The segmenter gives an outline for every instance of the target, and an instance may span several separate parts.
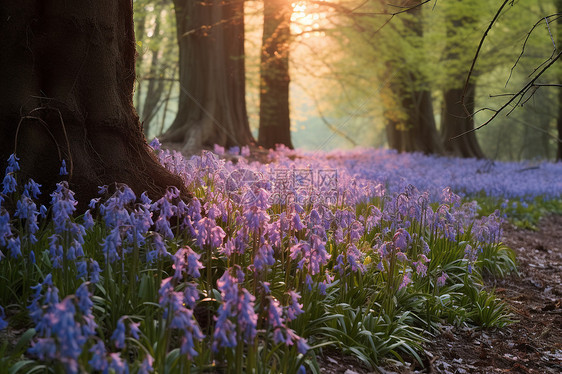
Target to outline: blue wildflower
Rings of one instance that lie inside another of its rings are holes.
[[[12,173],[6,173],[6,174],[2,182],[3,186],[2,194],[6,195],[12,193],[16,191],[17,183],[17,182]]]
[[[125,346],[125,326],[123,321],[124,317],[121,317],[118,321],[117,326],[112,335],[111,336],[110,340],[114,343],[115,347],[119,349],[123,349]]]
[[[109,370],[113,370],[115,374],[128,374],[129,372],[128,366],[126,361],[121,358],[119,353],[111,353],[110,352],[109,357],[110,358],[108,368]]]
[[[88,362],[91,366],[93,370],[102,372],[106,372],[108,368],[107,353],[105,346],[102,340],[98,340],[90,349],[89,352],[94,354]]]
[[[64,176],[69,174],[66,167],[66,162],[63,158],[62,163],[62,164],[60,168],[59,175]]]
[[[5,319],[6,317],[4,309],[1,305],[0,307],[0,330],[1,330],[5,329],[8,325],[8,323]]]

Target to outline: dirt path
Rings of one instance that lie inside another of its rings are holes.
[[[531,373],[536,374],[553,373],[562,374],[562,216],[549,216],[542,219],[539,225],[539,231],[523,230],[508,224],[504,227],[503,241],[517,252],[520,276],[513,275],[500,280],[488,279],[489,288],[496,288],[496,294],[508,304],[518,322],[500,330],[481,331],[468,328],[450,328],[426,347],[428,354],[428,366],[422,369],[412,364],[395,367],[386,366],[379,369],[383,373],[441,373],[448,374],[481,373]],[[324,361],[323,373],[363,374],[370,372],[357,366],[351,359],[333,359]]]

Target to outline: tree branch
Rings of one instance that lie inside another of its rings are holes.
[[[537,79],[545,73],[562,55],[562,51],[560,51],[545,67],[532,79],[520,90],[517,93],[513,94],[513,97],[498,109],[494,110],[494,114],[487,121],[475,128],[464,132],[450,139],[453,140],[461,137],[465,135],[476,131],[480,129],[488,124],[499,115],[502,111],[513,103],[517,99],[518,99],[517,103],[513,109],[506,115],[509,115],[514,109],[514,108],[520,104],[524,98],[524,97],[528,90],[534,89],[534,90],[538,89],[541,85],[535,83]],[[463,97],[464,100],[464,94]]]

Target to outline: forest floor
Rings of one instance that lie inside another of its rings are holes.
[[[387,364],[378,368],[378,372],[386,374],[427,373],[461,374],[468,373],[562,373],[562,216],[553,215],[542,218],[536,231],[518,228],[508,223],[504,225],[502,241],[517,253],[519,275],[510,275],[502,279],[486,278],[486,286],[490,289],[495,289],[496,295],[506,302],[512,313],[516,322],[502,329],[486,330],[464,327],[444,326],[441,334],[434,338],[425,346],[426,354],[424,367],[414,361],[403,364]],[[330,353],[321,359],[321,372],[328,374],[342,373],[349,374],[362,374],[374,372],[364,368],[351,358],[334,356]]]

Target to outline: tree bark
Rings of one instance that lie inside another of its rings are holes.
[[[562,88],[558,88],[558,108],[557,129],[558,135],[556,159],[557,162],[562,162]],[[557,46],[562,45],[562,22],[558,19],[557,30]],[[556,9],[558,13],[562,13],[562,0],[555,0]],[[562,84],[562,75],[559,78],[559,83]]]
[[[174,0],[174,4],[177,23],[177,35],[180,54],[179,62],[180,78],[180,104],[176,118],[162,138],[165,141],[184,143],[184,151],[192,152],[204,147],[210,147],[216,144],[226,147],[246,145],[253,142],[247,116],[245,97],[244,34],[244,0],[204,0],[200,1]]]
[[[133,28],[132,5],[130,0],[99,0],[92,2],[71,2],[60,0],[24,0],[19,2],[5,1],[0,3],[0,29],[2,48],[0,55],[0,123],[2,134],[0,138],[0,157],[4,166],[9,155],[15,151],[20,158],[22,181],[32,178],[43,185],[43,191],[51,191],[56,182],[60,181],[59,170],[62,159],[66,160],[69,172],[68,180],[80,203],[85,206],[91,198],[97,196],[97,187],[115,182],[126,183],[138,194],[147,191],[152,198],[159,198],[168,186],[175,185],[188,197],[188,193],[179,178],[171,174],[160,165],[151,152],[142,133],[140,123],[133,107],[133,85],[135,77],[135,41]],[[48,192],[42,194],[48,199]]]
[[[278,144],[282,144],[293,149],[291,138],[290,125],[289,85],[290,81],[289,66],[290,36],[290,22],[292,11],[291,2],[286,0],[264,0],[264,20],[260,72],[260,114],[258,143],[265,148],[274,148]]]
[[[557,125],[558,135],[557,148],[556,161],[561,162],[562,162],[562,88],[559,88],[558,97],[558,101],[559,105],[558,112]],[[561,85],[562,83],[562,78],[560,81]]]
[[[389,48],[393,49],[397,55],[387,63],[387,77],[390,77],[389,85],[382,91],[388,143],[390,148],[403,152],[417,152],[441,154],[443,150],[435,122],[431,92],[423,78],[423,74],[413,66],[409,66],[403,62],[404,51],[391,40],[387,41],[392,44]],[[421,39],[423,35],[423,25],[421,19],[421,6],[408,10],[409,19],[402,19],[404,26],[404,34],[398,37],[404,38],[413,35]],[[407,1],[401,5],[412,7],[421,1]]]
[[[459,138],[452,140],[451,138],[463,133],[474,129],[474,121],[472,113],[474,113],[475,87],[474,83],[469,85],[464,97],[464,103],[466,110],[461,101],[463,93],[463,88],[452,88],[444,91],[444,95],[442,119],[442,133],[446,152],[455,156],[468,158],[472,157],[479,158],[485,158],[484,154],[480,147],[474,132],[468,133]]]
[[[445,151],[449,154],[459,157],[472,158],[486,158],[477,140],[476,134],[472,132],[453,140],[451,138],[474,129],[474,118],[476,82],[472,80],[466,88],[466,92],[463,92],[463,88],[471,61],[461,58],[466,55],[467,43],[464,34],[460,34],[463,30],[475,28],[477,20],[469,15],[458,13],[458,6],[455,10],[455,2],[459,3],[463,0],[455,0],[448,5],[445,10],[446,18],[446,28],[447,40],[446,44],[445,71],[449,78],[443,92],[443,105],[441,125],[441,130]],[[459,65],[466,68],[458,69]]]

